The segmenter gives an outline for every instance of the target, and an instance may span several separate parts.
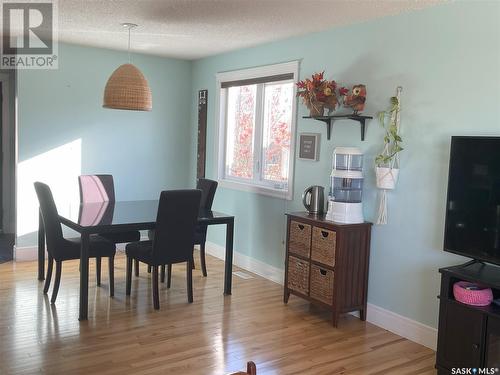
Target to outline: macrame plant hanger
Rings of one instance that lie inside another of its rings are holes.
[[[380,193],[378,213],[376,224],[381,225],[387,224],[387,189],[382,189]],[[397,133],[399,136],[400,128],[400,115],[401,103],[400,98],[402,90],[402,86],[398,86],[396,96],[398,101],[397,108],[391,115],[391,122],[396,124]],[[393,171],[395,168],[399,169],[400,164],[399,155],[399,151],[391,161],[390,160],[388,175],[389,173],[394,180],[398,176],[394,176]],[[389,156],[391,151],[390,150],[390,143],[385,143],[385,145],[382,154]]]

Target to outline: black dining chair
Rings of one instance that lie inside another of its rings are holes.
[[[73,238],[67,239],[63,237],[61,222],[57,210],[51,191],[48,185],[40,182],[35,182],[34,184],[40,207],[41,214],[45,230],[48,256],[48,268],[43,293],[47,294],[51,282],[54,260],[56,264],[56,272],[51,299],[51,303],[55,303],[59,288],[62,269],[62,262],[66,260],[80,259],[81,238]],[[116,246],[111,242],[98,235],[91,235],[89,243],[89,257],[97,258],[106,257],[109,259],[109,292],[110,296],[114,296],[114,258],[116,251]]]
[[[218,184],[217,181],[206,179],[200,178],[197,183],[197,189],[202,190],[202,195],[200,203],[200,209],[203,210],[210,211],[211,210]],[[207,275],[206,262],[205,250],[205,246],[207,234],[207,225],[198,225],[195,232],[195,245],[200,245],[200,257],[202,272],[204,277],[208,276]]]
[[[174,190],[161,192],[154,235],[153,240],[133,242],[126,245],[127,266],[126,273],[126,295],[130,295],[131,291],[132,265],[133,260],[137,260],[146,264],[152,268],[152,292],[154,308],[159,310],[159,267],[176,263],[187,263],[187,290],[189,303],[193,302],[192,275],[192,270],[194,239],[195,230],[198,218],[199,206],[202,193],[200,190]]]
[[[202,194],[200,202],[200,209],[203,210],[210,211],[211,210],[218,184],[218,182],[213,180],[200,178],[197,183],[197,189],[201,190]],[[195,245],[200,245],[200,259],[203,277],[207,277],[205,246],[207,234],[207,225],[198,225],[195,232]],[[150,230],[148,233],[149,239],[152,240],[154,236],[154,230]],[[165,270],[163,266],[161,272],[161,281],[164,282]],[[172,274],[168,271],[168,275]],[[166,282],[170,284],[170,280]]]
[[[107,202],[114,203],[115,199],[114,181],[112,175],[106,174],[98,174],[96,175],[82,175],[78,177],[79,183],[80,199],[81,203],[96,203]],[[124,231],[126,232],[108,233],[99,234],[114,244],[134,242],[140,240],[140,231]],[[101,257],[96,257],[96,277],[97,285],[100,286],[101,274]],[[135,271],[137,277],[139,274],[139,262],[135,262]]]

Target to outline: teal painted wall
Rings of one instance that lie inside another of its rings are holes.
[[[386,108],[397,85],[402,85],[402,133],[406,150],[401,156],[402,170],[397,190],[389,194],[389,225],[373,227],[370,269],[369,302],[428,325],[437,326],[437,298],[439,282],[438,267],[459,263],[465,259],[442,252],[443,227],[450,140],[450,135],[500,135],[500,129],[500,3],[494,1],[468,2],[458,1],[420,11],[330,30],[203,59],[195,62],[192,68],[193,95],[201,88],[209,89],[208,132],[208,176],[214,178],[215,74],[219,72],[301,59],[300,78],[325,69],[328,78],[333,78],[343,85],[366,84],[369,93],[365,114],[373,114]],[[332,140],[327,141],[324,124],[301,118],[307,110],[299,105],[298,132],[318,132],[322,133],[320,162],[295,161],[294,199],[290,202],[239,191],[220,188],[213,208],[236,215],[235,250],[277,267],[283,268],[284,211],[301,209],[300,196],[305,187],[316,183],[327,187],[333,149],[337,146],[358,146],[365,152],[365,179],[364,212],[367,220],[374,220],[377,192],[374,186],[373,157],[379,151],[383,134],[376,121],[369,123],[366,141],[360,142],[359,127],[348,122],[335,124]],[[224,244],[223,230],[209,229],[209,240]],[[193,103],[191,110],[191,137],[196,140],[196,108]],[[196,147],[192,141],[190,170],[194,181]]]
[[[147,112],[102,109],[102,99],[105,85],[113,70],[127,61],[127,53],[101,49],[62,44],[59,49],[59,69],[54,71],[40,70],[23,70],[19,72],[18,85],[19,120],[18,139],[19,144],[18,221],[24,228],[19,235],[17,247],[30,246],[36,244],[36,233],[33,229],[33,208],[25,203],[36,200],[31,180],[35,178],[49,179],[55,172],[61,176],[50,186],[60,194],[53,194],[62,204],[78,191],[76,175],[80,173],[110,173],[114,175],[117,199],[127,200],[156,198],[163,188],[178,188],[190,185],[190,104],[194,100],[191,96],[191,62],[136,54],[132,55],[132,62],[139,67],[148,80],[153,94],[153,111]]]

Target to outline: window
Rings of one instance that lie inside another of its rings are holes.
[[[219,92],[219,117],[217,155],[218,178],[222,186],[260,193],[288,199],[292,198],[294,139],[296,111],[296,98],[295,83],[298,72],[298,61],[245,70],[217,74],[217,81]]]

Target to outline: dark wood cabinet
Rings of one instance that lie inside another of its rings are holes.
[[[486,351],[485,366],[489,368],[500,368],[500,317],[489,317],[487,322],[486,341]]]
[[[442,310],[441,315],[439,333],[439,340],[443,347],[438,352],[438,362],[444,367],[450,369],[456,367],[472,367],[479,367],[481,364],[481,347],[483,340],[485,325],[485,319],[482,313],[468,308],[452,302],[446,302],[441,305]]]
[[[332,313],[332,323],[336,328],[340,314],[359,310],[362,321],[366,319],[371,223],[353,224],[339,224],[326,220],[324,216],[299,212],[287,214],[287,239],[285,268],[284,303],[288,302],[290,294],[298,296],[318,305],[328,308]]]
[[[454,283],[462,280],[476,283],[492,288],[495,298],[500,298],[500,268],[480,263],[468,263],[468,264],[440,269],[441,276],[440,305],[437,352],[436,357],[436,367],[440,374],[450,374],[453,368],[493,368],[500,367],[500,307],[494,304],[484,307],[477,307],[460,303],[454,299],[453,290]]]

